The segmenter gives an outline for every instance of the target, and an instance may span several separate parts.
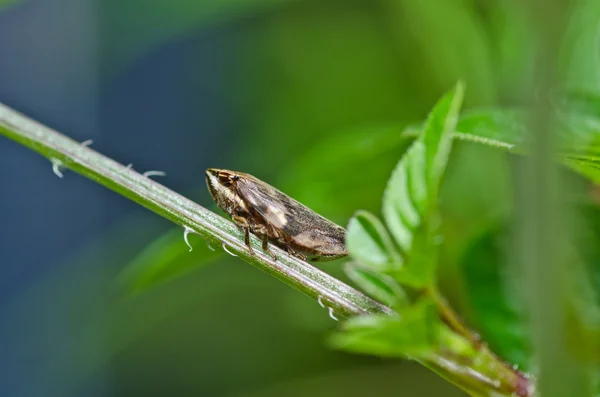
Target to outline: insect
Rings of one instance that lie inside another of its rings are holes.
[[[302,204],[273,187],[249,174],[221,169],[210,168],[206,172],[206,180],[210,192],[219,207],[231,216],[234,223],[244,230],[245,243],[251,254],[254,254],[250,241],[250,231],[262,240],[262,248],[276,260],[275,254],[268,247],[269,242],[285,250],[290,254],[303,260],[330,260],[348,255],[345,245],[345,229],[326,219]]]

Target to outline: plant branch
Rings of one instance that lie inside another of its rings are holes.
[[[71,139],[20,114],[0,103],[0,133],[50,159],[59,169],[67,168],[93,180],[136,202],[179,225],[190,230],[215,245],[225,244],[229,250],[247,262],[315,299],[319,299],[341,316],[346,317],[354,315],[370,313],[391,313],[391,309],[305,262],[291,256],[276,247],[270,248],[275,251],[278,259],[274,260],[260,249],[260,243],[256,238],[252,239],[255,255],[251,256],[243,242],[242,234],[232,223],[173,191],[133,170]]]
[[[449,328],[469,342],[472,349],[476,352],[478,360],[486,365],[481,366],[487,368],[480,373],[494,373],[503,381],[501,387],[506,390],[511,391],[517,396],[529,396],[532,391],[532,386],[526,374],[511,366],[495,354],[479,336],[470,329],[448,303],[445,298],[439,291],[436,286],[432,286],[426,291],[436,303],[440,315]],[[439,364],[444,364],[443,367],[447,367],[448,363],[444,357],[437,357],[435,362]]]
[[[55,172],[62,168],[69,169],[95,181],[147,208],[205,239],[210,243],[222,245],[245,261],[333,309],[338,316],[347,317],[356,315],[384,313],[390,315],[394,313],[391,309],[305,262],[293,257],[276,247],[270,247],[277,254],[277,261],[262,251],[260,241],[252,235],[252,242],[255,254],[251,255],[243,241],[243,235],[234,224],[141,174],[57,132],[34,121],[0,103],[0,133],[48,158],[52,162]],[[418,361],[459,387],[474,395],[511,395],[510,390],[505,392],[506,380],[500,381],[491,376],[490,372],[454,353],[447,354],[443,353]],[[505,365],[493,357],[487,357],[487,368]]]

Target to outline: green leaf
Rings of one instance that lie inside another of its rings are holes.
[[[381,191],[387,182],[389,170],[397,163],[400,154],[405,153],[413,138],[408,138],[399,133],[403,128],[395,123],[382,126],[374,125],[366,125],[334,131],[315,142],[311,148],[297,158],[288,159],[284,170],[280,173],[276,185],[293,197],[328,218],[345,222],[359,208],[375,211],[380,210],[381,200],[373,191]],[[326,159],[326,161],[315,161],[315,159]],[[269,168],[267,164],[265,171]]]
[[[417,287],[425,286],[431,283],[435,275],[435,262],[431,243],[433,231],[437,225],[431,224],[437,220],[433,215],[441,180],[452,145],[452,135],[454,131],[463,97],[464,87],[460,82],[454,89],[440,100],[429,116],[422,135],[415,141],[400,161],[392,174],[384,194],[382,211],[386,224],[396,243],[402,250],[402,254],[406,264],[398,275],[399,279]],[[410,256],[420,257],[419,261],[413,261]],[[415,246],[423,253],[416,255]]]
[[[198,244],[193,244],[193,249],[191,253],[183,240],[183,229],[174,229],[153,241],[128,264],[119,275],[118,281],[122,288],[131,293],[139,293],[150,288],[208,264],[220,255],[221,251],[213,251],[198,237],[189,236],[189,240],[194,243],[194,239],[199,240]]]
[[[569,113],[575,113],[588,116],[596,119],[600,119],[600,95],[598,91],[588,90],[570,90],[560,96],[556,99],[558,108]]]
[[[393,172],[384,194],[382,211],[387,226],[399,247],[403,250],[403,254],[408,254],[412,247],[413,231],[420,226],[421,218],[428,203],[426,178],[425,173],[425,148],[421,140],[416,140]]]
[[[480,143],[490,146],[507,150],[513,152],[520,152],[527,141],[526,114],[523,110],[511,109],[486,108],[471,110],[464,113],[457,124],[455,138]]]
[[[598,20],[600,20],[600,3],[595,0],[582,0],[573,3],[573,7],[571,11],[565,31],[561,52],[557,59],[562,67],[564,75],[564,79],[569,86],[586,87],[594,89],[600,89],[600,59],[597,52],[599,40],[598,29]]]
[[[526,330],[526,320],[522,310],[524,306],[521,297],[504,282],[511,275],[507,273],[509,268],[503,261],[503,254],[510,249],[510,240],[504,231],[500,229],[493,229],[484,234],[467,249],[461,265],[465,280],[465,292],[469,305],[470,321],[493,351],[512,364],[517,364],[520,368],[525,370],[529,367],[530,345]]]
[[[404,307],[408,302],[408,298],[401,287],[392,277],[362,267],[354,263],[350,262],[344,265],[344,269],[349,278],[361,288],[365,292],[370,296],[393,308]]]
[[[461,265],[465,280],[465,294],[469,303],[468,320],[495,352],[507,361],[525,370],[529,367],[529,360],[531,349],[527,328],[527,317],[524,311],[524,293],[529,286],[520,284],[519,267],[507,262],[513,258],[505,256],[513,247],[511,235],[504,226],[497,226],[483,233],[465,252]],[[567,225],[568,244],[572,251],[569,260],[569,273],[564,282],[564,287],[569,290],[569,317],[566,323],[570,351],[582,362],[597,362],[598,335],[600,335],[600,245],[600,208],[590,205],[578,206],[576,213],[568,214],[570,221]]]
[[[350,255],[364,265],[373,270],[382,271],[387,271],[398,269],[401,263],[401,259],[395,248],[391,239],[385,228],[379,219],[373,215],[365,211],[358,211],[350,221],[347,232],[346,241],[348,249]]]
[[[555,97],[557,122],[557,142],[558,160],[570,168],[592,181],[600,182],[600,92],[577,90],[560,94]],[[527,114],[525,110],[503,109],[488,108],[472,111],[465,114],[458,123],[456,137],[465,140],[480,143],[507,150],[513,153],[527,153]],[[413,133],[415,127],[405,133]]]
[[[434,303],[428,300],[424,300],[403,310],[397,315],[392,316],[386,315],[370,315],[354,317],[343,323],[343,330],[332,335],[329,342],[335,348],[352,352],[377,355],[388,357],[422,357],[434,351],[438,344],[438,335],[440,323]]]
[[[558,155],[557,160],[583,176],[595,182],[600,183],[600,92],[577,90],[572,90],[553,97],[556,106],[557,126],[557,147]],[[468,111],[461,118],[456,127],[455,138],[483,144],[518,154],[526,154],[528,150],[527,146],[528,140],[527,113],[525,109],[486,108]],[[404,129],[403,135],[408,137],[418,135],[419,131],[423,130],[423,126],[416,124]]]
[[[452,145],[452,134],[454,133],[463,99],[464,93],[464,86],[460,81],[453,90],[442,98],[433,109],[429,116],[421,139],[424,143],[426,152],[426,165],[428,180],[428,187],[437,189],[445,170]]]

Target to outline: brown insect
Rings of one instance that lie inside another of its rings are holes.
[[[268,247],[269,242],[285,250],[290,254],[302,259],[315,261],[336,259],[347,255],[345,244],[345,229],[326,219],[292,198],[266,183],[248,174],[227,170],[210,168],[206,172],[206,178],[209,191],[219,207],[230,215],[235,224],[244,230],[245,242],[252,255],[253,250],[250,244],[250,231],[262,240],[262,248],[276,260],[275,254]]]

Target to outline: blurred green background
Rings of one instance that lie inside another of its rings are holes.
[[[517,107],[525,102],[532,92],[533,48],[539,38],[534,15],[523,1],[453,0],[420,1],[408,0],[175,0],[35,1],[0,2],[0,100],[81,141],[93,136],[96,149],[140,170],[159,169],[169,172],[163,183],[215,210],[202,179],[207,166],[250,172],[343,226],[358,208],[379,213],[385,182],[412,139],[401,134],[405,126],[422,121],[439,96],[462,78],[467,86],[465,109],[493,106]],[[70,173],[64,180],[53,179],[49,165],[9,142],[0,141],[0,153],[12,173],[0,179],[3,204],[1,261],[0,342],[3,346],[0,394],[10,396],[408,396],[461,396],[462,392],[415,363],[349,355],[329,350],[323,340],[336,325],[315,302],[235,258],[212,251],[198,238],[190,237],[195,250],[188,254],[181,230]],[[505,269],[504,226],[511,218],[515,156],[473,143],[456,142],[442,194],[445,245],[440,278],[444,291],[461,313],[501,355],[522,366],[527,366],[527,345],[514,297],[500,281]],[[600,89],[598,57],[599,1],[564,1],[566,32],[557,62],[566,85],[589,89]],[[567,173],[575,200],[586,200],[586,184]],[[318,266],[343,279],[342,260]]]

